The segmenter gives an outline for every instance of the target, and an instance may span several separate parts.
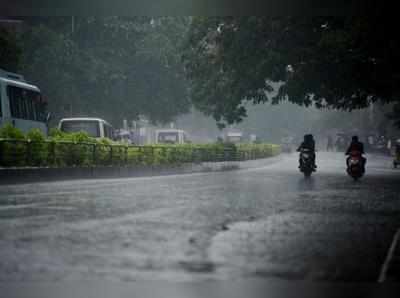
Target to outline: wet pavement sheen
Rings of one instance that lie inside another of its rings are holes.
[[[317,153],[318,172],[309,179],[305,179],[297,170],[297,155],[284,156],[281,161],[271,164],[260,161],[259,167],[231,171],[168,176],[121,179],[87,180],[2,186],[0,192],[0,281],[102,280],[102,279],[123,281],[146,280],[188,281],[197,280],[225,280],[260,277],[270,279],[326,281],[376,281],[394,233],[400,226],[400,171],[391,169],[391,160],[385,157],[369,156],[367,175],[359,182],[352,181],[344,172],[344,156],[338,153]]]

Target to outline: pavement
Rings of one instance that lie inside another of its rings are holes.
[[[367,175],[356,183],[344,173],[345,158],[340,153],[321,153],[317,155],[318,172],[307,180],[297,170],[297,155],[285,155],[275,163],[260,161],[257,166],[231,171],[117,179],[97,179],[11,185],[3,185],[0,190],[0,282],[31,281],[97,281],[101,280],[122,281],[216,281],[253,279],[295,281],[354,282],[395,281],[399,244],[393,248],[393,240],[400,226],[400,172],[391,168],[391,159],[379,156],[368,156]]]

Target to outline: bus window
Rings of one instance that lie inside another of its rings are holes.
[[[174,144],[175,143],[179,143],[179,134],[176,132],[160,132],[158,135],[158,143],[170,143]]]
[[[2,117],[2,98],[1,91],[2,93],[2,88],[0,86],[0,117]]]
[[[40,93],[33,91],[13,86],[7,86],[7,93],[9,98],[11,115],[13,118],[44,122],[44,112],[45,106],[42,101]]]

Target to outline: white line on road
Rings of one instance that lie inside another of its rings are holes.
[[[379,283],[381,283],[385,281],[386,279],[387,270],[388,270],[391,260],[392,261],[396,247],[398,241],[400,237],[400,229],[398,229],[394,237],[393,238],[391,245],[385,260],[382,267],[381,268],[380,274],[378,280]]]

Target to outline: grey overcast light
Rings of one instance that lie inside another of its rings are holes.
[[[1,297],[330,297],[394,297],[400,277],[400,35],[396,18],[380,17],[381,5],[369,5],[365,9],[377,13],[304,15],[297,13],[272,16],[241,16],[228,13],[240,10],[241,4],[183,2],[175,5],[155,6],[165,13],[152,10],[142,16],[131,16],[115,12],[101,1],[86,15],[76,15],[0,16],[0,289]],[[17,2],[6,5],[7,12],[35,11],[39,6]],[[96,10],[107,10],[109,14],[96,15]],[[140,8],[152,8],[153,1]]]

